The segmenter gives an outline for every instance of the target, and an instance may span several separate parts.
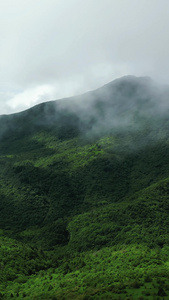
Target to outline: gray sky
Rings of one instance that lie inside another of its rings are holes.
[[[101,86],[119,77],[129,74],[139,76],[149,76],[158,81],[169,85],[169,0],[23,0],[0,0],[0,114],[20,111],[41,102],[78,94]]]

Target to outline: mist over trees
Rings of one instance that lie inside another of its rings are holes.
[[[98,299],[116,299],[120,295],[122,300],[132,295],[133,299],[149,296],[144,293],[145,289],[153,297],[168,296],[168,266],[169,258],[168,254],[169,240],[168,231],[169,219],[168,215],[169,187],[169,153],[168,104],[169,88],[157,85],[149,78],[139,78],[128,76],[111,82],[99,89],[79,96],[43,103],[23,112],[11,115],[0,116],[0,238],[1,242],[0,253],[2,272],[0,276],[1,282],[1,298],[6,299],[18,297],[28,299],[61,299],[65,298]]]

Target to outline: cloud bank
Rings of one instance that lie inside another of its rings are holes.
[[[0,9],[1,14],[0,23],[0,114],[20,111],[41,102],[79,94],[96,88],[116,78],[129,74],[140,76],[147,75],[160,82],[169,83],[169,62],[168,58],[169,48],[169,37],[168,33],[169,23],[168,13],[169,9],[168,1],[151,0],[147,1],[143,0],[91,0],[66,0],[62,1],[56,0],[39,0],[35,1],[29,0],[1,0]]]

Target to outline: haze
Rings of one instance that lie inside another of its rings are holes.
[[[142,1],[138,0],[68,0],[61,1],[53,0],[24,0],[0,0],[0,40],[1,44],[0,51],[0,114],[7,114],[23,110],[38,103],[78,94],[97,88],[119,77],[130,74],[138,76],[150,76],[155,80],[165,84],[169,84],[169,62],[168,58],[169,48],[169,37],[168,33],[169,23],[169,2],[165,0],[161,1],[157,0]]]

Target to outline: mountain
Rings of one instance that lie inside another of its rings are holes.
[[[3,291],[0,296],[5,299],[12,297],[31,299],[103,299],[148,299],[152,297],[169,297],[168,272],[169,258],[168,252],[169,242],[168,228],[169,224],[169,117],[169,88],[157,84],[147,77],[126,76],[109,83],[97,90],[74,97],[43,103],[17,114],[0,116],[0,235],[2,246],[0,253],[4,268],[4,274],[1,279]],[[16,264],[10,262],[15,256]],[[19,258],[19,251],[24,254]],[[35,277],[38,283],[34,282]],[[6,260],[3,259],[5,253]]]

